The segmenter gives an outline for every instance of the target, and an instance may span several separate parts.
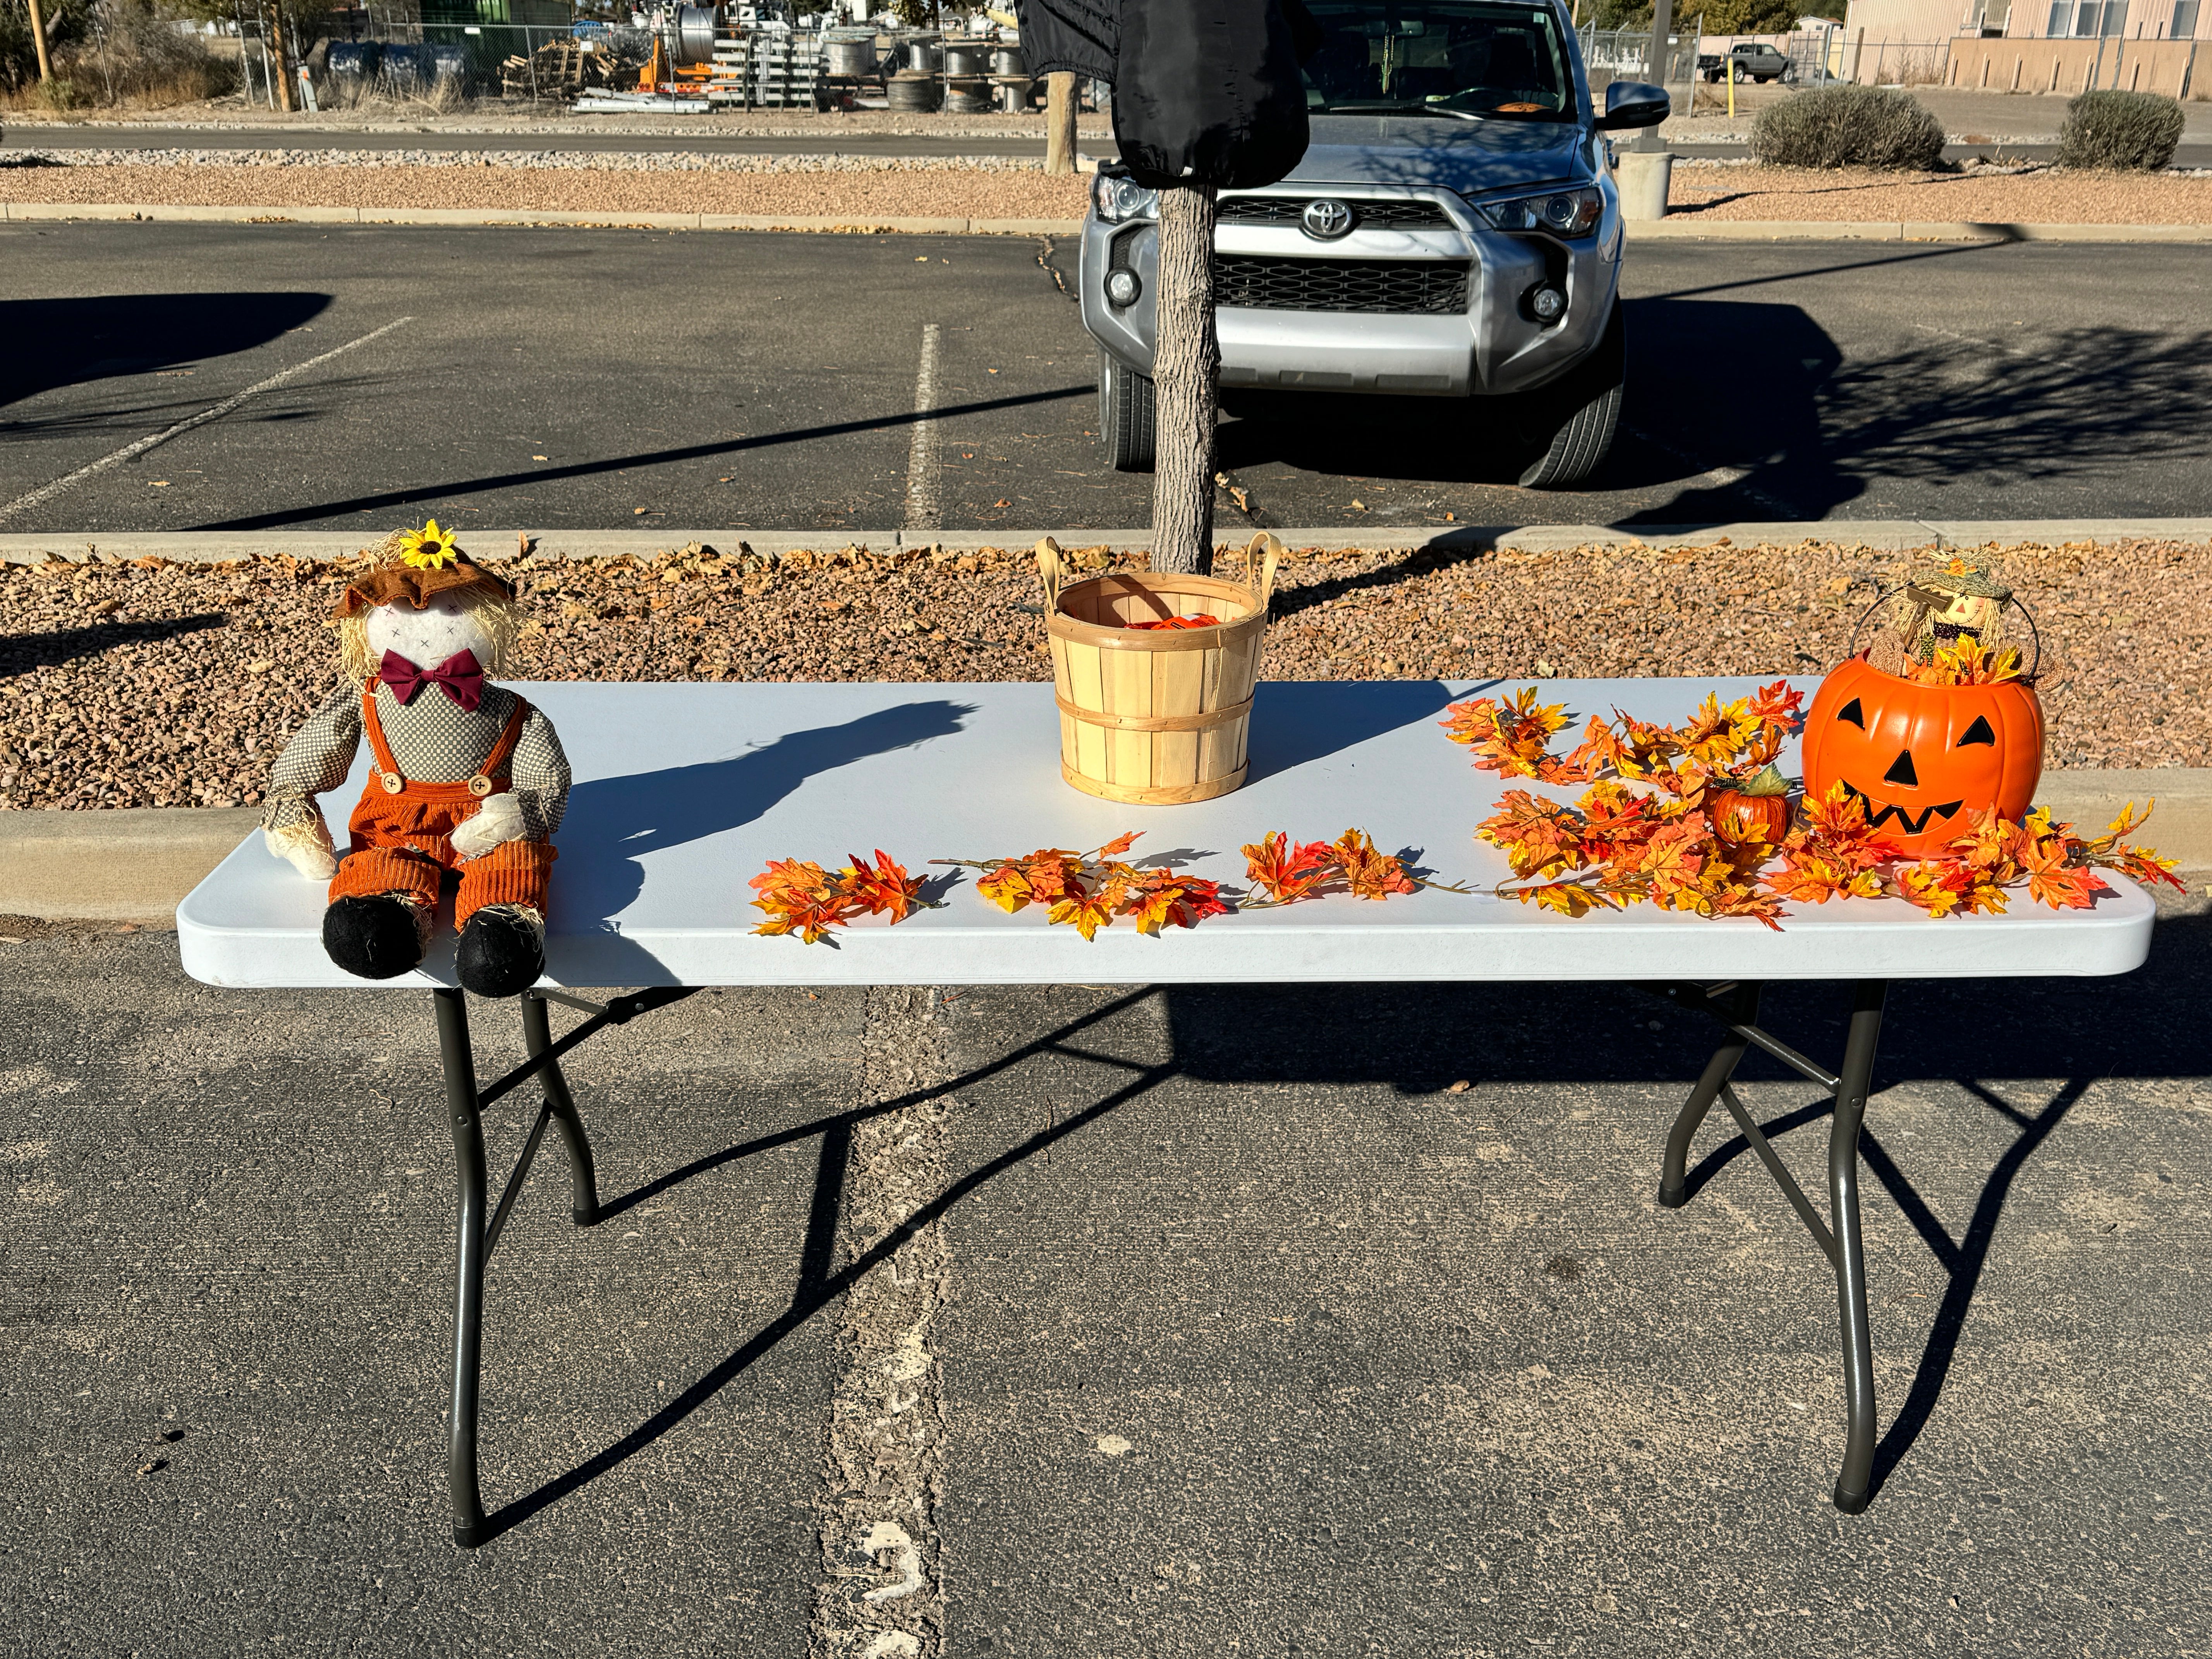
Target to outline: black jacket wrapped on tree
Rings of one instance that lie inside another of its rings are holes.
[[[1297,64],[1318,43],[1319,33],[1299,0],[1019,0],[1019,21],[1025,56],[1032,73],[1064,70],[1113,84],[1115,131],[1122,161],[1137,183],[1151,189],[1189,183],[1246,189],[1279,181],[1296,167],[1309,143],[1306,99]]]

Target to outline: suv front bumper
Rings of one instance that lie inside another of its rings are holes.
[[[1449,222],[1449,228],[1405,230],[1358,227],[1337,240],[1318,241],[1293,225],[1221,224],[1216,234],[1218,260],[1249,261],[1274,277],[1267,306],[1220,305],[1216,312],[1223,386],[1465,398],[1525,392],[1563,375],[1598,344],[1617,293],[1621,228],[1617,195],[1607,175],[1599,173],[1605,209],[1594,234],[1570,240],[1539,233],[1498,232],[1481,224],[1462,200],[1445,191],[1358,185],[1332,189],[1304,182],[1236,193],[1302,201],[1332,196],[1355,200],[1432,203]],[[1083,225],[1079,287],[1084,325],[1106,351],[1139,374],[1151,374],[1156,336],[1157,226],[1149,222],[1108,225],[1091,210]],[[1389,263],[1429,262],[1431,283],[1381,284],[1401,292],[1420,291],[1419,310],[1377,311],[1300,307],[1300,289],[1342,290],[1332,267],[1371,274]],[[1547,279],[1566,294],[1566,311],[1555,324],[1540,324],[1528,307],[1528,294]],[[1106,273],[1125,266],[1138,277],[1141,293],[1127,308],[1114,307],[1104,295]],[[1437,310],[1453,267],[1464,268],[1464,291],[1455,309]]]

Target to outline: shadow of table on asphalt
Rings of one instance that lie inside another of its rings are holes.
[[[1389,1086],[1407,1097],[1431,1097],[1456,1083],[1653,1085],[1672,1071],[1686,1091],[1707,1050],[1626,1054],[1586,1036],[1658,1006],[1630,986],[1510,984],[1492,986],[1401,985],[1354,997],[1329,985],[1192,987],[1130,990],[945,1084],[735,1144],[667,1171],[604,1206],[602,1222],[735,1161],[818,1137],[820,1146],[797,1284],[788,1307],[623,1437],[489,1517],[489,1534],[508,1531],[651,1446],[909,1240],[994,1180],[1120,1110],[1171,1078],[1208,1083]],[[1876,1450],[1875,1491],[1898,1466],[1935,1414],[2012,1187],[2094,1081],[2197,1075],[2206,1071],[2199,989],[2212,974],[2212,915],[2195,913],[2162,920],[2147,965],[2126,979],[1900,981],[1893,986],[1874,1093],[1907,1080],[1949,1079],[2014,1130],[1981,1188],[1961,1238],[1952,1240],[1869,1120],[1860,1143],[1865,1163],[1943,1267],[1948,1280],[1908,1389]],[[851,1261],[832,1266],[853,1128],[866,1119],[973,1089],[1036,1058],[1064,1054],[1120,1069],[1121,1078],[1099,1097],[979,1160]],[[1761,1023],[1821,1057],[1823,1032],[1839,1052],[1848,996],[1844,987],[1811,981],[1771,987]],[[1153,1064],[1113,1059],[1072,1042],[1156,995],[1164,999],[1171,1041],[1167,1059]],[[1690,1173],[1692,1195],[1721,1179],[1751,1150],[1740,1134],[1712,1148]],[[1827,1116],[1826,1097],[1761,1125],[1776,1142]],[[1736,1074],[1743,1082],[1801,1080],[1754,1049]],[[2004,1079],[2051,1090],[2040,1106],[2016,1103]],[[1961,1059],[2002,1054],[2003,1071],[1960,1075]],[[1373,1041],[1379,1007],[1395,1024],[1389,1043]],[[1654,1123],[1651,1159],[1655,1179],[1664,1124]]]

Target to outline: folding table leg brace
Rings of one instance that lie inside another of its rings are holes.
[[[463,992],[441,988],[434,994],[450,1121],[454,1138],[458,1184],[458,1248],[454,1364],[448,1433],[448,1482],[456,1544],[472,1549],[488,1540],[477,1474],[477,1408],[485,1267],[533,1162],[549,1121],[558,1125],[570,1167],[573,1218],[579,1226],[591,1226],[599,1218],[594,1165],[584,1125],[560,1067],[559,1058],[597,1031],[692,994],[689,989],[659,988],[616,999],[604,1006],[546,989],[526,991],[520,1001],[528,1060],[496,1082],[478,1089]],[[489,1222],[486,1154],[481,1120],[483,1109],[535,1075],[541,1078],[544,1102]],[[592,1016],[556,1042],[551,1037],[547,1002],[557,1001]]]
[[[1654,988],[1683,1006],[1700,1008],[1719,1020],[1732,1034],[1717,1050],[1681,1109],[1668,1138],[1658,1200],[1663,1207],[1678,1208],[1687,1203],[1686,1165],[1692,1141],[1717,1097],[1805,1224],[1834,1269],[1838,1285],[1847,1419],[1846,1448],[1832,1498],[1840,1513],[1860,1514],[1868,1505],[1877,1424],[1858,1192],[1858,1139],[1869,1089],[1887,989],[1884,981],[1856,983],[1842,1071],[1833,1074],[1765,1032],[1757,1024],[1760,987],[1755,983]],[[1827,1163],[1832,1231],[1804,1194],[1733,1090],[1731,1076],[1750,1047],[1756,1045],[1817,1084],[1834,1097]]]

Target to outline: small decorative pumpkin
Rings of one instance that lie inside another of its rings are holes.
[[[1771,763],[1750,778],[1708,791],[1705,807],[1717,839],[1729,846],[1753,843],[1778,846],[1788,833],[1792,812],[1787,798],[1790,781]]]
[[[1864,803],[1869,825],[1914,855],[1930,856],[1967,830],[1972,813],[1991,809],[2014,821],[2028,811],[2040,775],[2044,722],[2035,692],[2026,679],[1954,685],[1917,684],[1893,676],[1855,655],[1826,675],[1804,720],[1801,750],[1805,793],[1820,797],[1838,783]]]

